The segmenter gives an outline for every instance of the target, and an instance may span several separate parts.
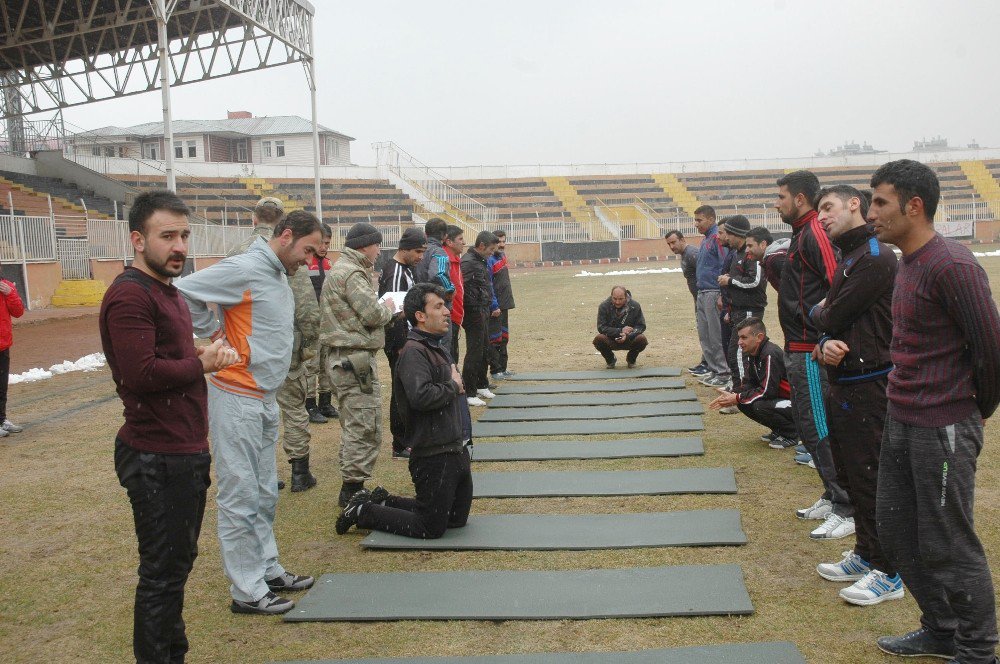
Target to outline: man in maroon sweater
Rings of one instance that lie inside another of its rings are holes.
[[[938,179],[929,167],[908,159],[883,164],[872,177],[873,197],[869,217],[880,240],[896,245],[903,253],[893,292],[891,357],[894,368],[888,378],[888,408],[879,467],[876,514],[878,533],[886,557],[893,562],[921,609],[921,628],[902,636],[878,638],[878,646],[887,653],[904,656],[936,656],[967,664],[994,664],[997,639],[994,591],[988,562],[973,526],[973,503],[977,457],[983,445],[983,420],[991,416],[1000,402],[1000,320],[986,274],[966,247],[945,239],[934,230],[933,220],[940,194]]]
[[[206,502],[210,462],[207,434],[207,391],[203,374],[224,368],[238,359],[235,352],[220,341],[199,349],[194,346],[189,309],[170,280],[181,274],[186,260],[189,233],[187,206],[170,191],[154,191],[138,195],[129,213],[130,236],[136,259],[109,287],[102,302],[99,324],[103,348],[124,408],[125,421],[115,440],[115,468],[121,484],[127,491],[133,512],[140,557],[134,612],[133,650],[137,663],[167,663],[182,661],[188,648],[182,612],[185,584],[197,554],[197,542]]]

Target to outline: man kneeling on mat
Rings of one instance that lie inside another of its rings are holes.
[[[358,492],[352,497],[336,522],[335,531],[343,535],[353,526],[421,539],[439,539],[448,528],[461,527],[467,523],[473,492],[469,455],[465,449],[462,417],[463,387],[461,376],[453,366],[447,350],[440,345],[445,333],[450,329],[450,313],[445,302],[445,292],[441,287],[419,282],[408,291],[403,306],[405,316],[412,327],[399,353],[393,387],[403,427],[403,445],[411,449],[409,469],[416,491],[416,499],[392,496],[382,487]]]
[[[777,450],[795,445],[798,437],[793,417],[790,391],[781,349],[768,339],[763,321],[757,317],[749,317],[737,325],[738,344],[744,355],[745,377],[739,392],[730,392],[720,388],[720,396],[707,406],[713,410],[735,405],[747,417],[770,428],[773,433],[769,446]]]

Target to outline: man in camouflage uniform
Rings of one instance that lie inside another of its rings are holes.
[[[252,213],[253,227],[252,233],[244,240],[230,248],[226,257],[242,254],[255,242],[258,237],[262,237],[266,241],[270,241],[273,235],[274,226],[284,217],[284,209],[282,201],[273,197],[264,197],[259,200]]]
[[[321,424],[338,417],[338,412],[332,404],[332,387],[326,372],[325,349],[320,345],[320,352],[307,364],[307,380],[308,390],[306,404],[310,422]],[[323,241],[320,248],[308,264],[308,273],[314,289],[318,307],[323,284],[333,265],[327,256],[332,238],[332,229],[328,224],[322,223]],[[315,395],[318,386],[318,403]]]
[[[379,254],[382,237],[376,227],[366,223],[357,223],[349,230],[341,255],[327,276],[321,295],[321,343],[326,349],[327,370],[337,398],[342,432],[340,458],[343,483],[338,500],[342,508],[371,476],[382,440],[381,388],[376,365],[376,354],[384,345],[384,326],[391,321],[396,307],[394,303],[379,304],[373,282],[373,265]]]

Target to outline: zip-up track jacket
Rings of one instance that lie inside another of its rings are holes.
[[[783,270],[779,298],[779,318],[785,341],[785,350],[789,352],[811,352],[818,340],[819,334],[808,314],[815,305],[826,297],[836,271],[837,253],[819,222],[816,211],[811,211],[793,223],[793,231],[786,264]]]

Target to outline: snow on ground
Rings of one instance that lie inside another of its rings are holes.
[[[627,275],[660,274],[681,272],[682,268],[652,268],[650,269],[618,270],[603,272],[592,272],[584,270],[573,276],[578,277],[618,276]]]
[[[52,366],[47,370],[39,368],[33,368],[20,374],[12,374],[9,379],[9,384],[15,384],[23,382],[32,382],[51,378],[52,376],[77,371],[95,371],[105,366],[106,360],[103,353],[95,353],[83,357],[74,362],[68,360]]]
[[[1000,250],[995,250],[988,252],[973,252],[975,257],[1000,257]]]

